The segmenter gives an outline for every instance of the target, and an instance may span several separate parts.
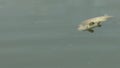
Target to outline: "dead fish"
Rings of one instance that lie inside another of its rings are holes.
[[[101,27],[103,22],[104,22],[113,17],[114,16],[104,15],[102,16],[100,16],[88,19],[84,21],[78,26],[78,30],[81,31],[88,31],[92,33],[94,32],[93,28],[97,27]]]

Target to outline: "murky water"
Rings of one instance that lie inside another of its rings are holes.
[[[120,14],[119,16],[120,9],[119,7],[120,1],[118,0],[67,0],[0,0],[0,68],[120,68],[120,29]],[[97,28],[94,33],[85,32],[81,32],[77,31],[77,25],[82,21],[88,18],[102,15],[106,14],[114,16],[114,18],[106,22],[101,28]]]

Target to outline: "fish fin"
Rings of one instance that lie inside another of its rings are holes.
[[[88,32],[92,33],[95,31],[93,29],[89,29],[86,31],[90,31]]]
[[[101,24],[101,22],[98,22],[97,26],[99,27],[103,26]]]
[[[99,27],[103,26],[99,24],[98,27]]]

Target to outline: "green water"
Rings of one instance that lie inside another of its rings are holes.
[[[120,21],[119,23],[120,17],[119,13],[120,11],[120,1],[118,0],[0,0],[0,68],[120,68],[120,29]],[[88,18],[104,15],[105,14],[106,14],[114,16],[114,18],[106,22],[101,28],[97,28],[95,29],[95,33],[83,32],[77,31],[77,25],[82,21]]]

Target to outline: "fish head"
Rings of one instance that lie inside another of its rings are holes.
[[[88,29],[87,25],[79,25],[78,28],[79,31],[84,31]]]

